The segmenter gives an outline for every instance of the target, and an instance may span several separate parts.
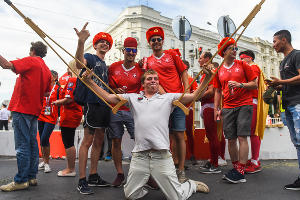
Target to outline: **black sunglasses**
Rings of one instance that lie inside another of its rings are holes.
[[[153,38],[152,37],[151,42],[153,42],[153,43],[157,41],[157,42],[161,42],[162,40],[162,38]]]
[[[238,47],[234,46],[236,47],[227,48],[233,51],[238,51]]]
[[[123,48],[127,51],[126,52],[130,53],[132,50],[133,53],[137,53],[137,49],[129,48]]]

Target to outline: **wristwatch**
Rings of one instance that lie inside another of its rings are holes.
[[[242,83],[240,83],[240,88],[244,88],[244,84]]]

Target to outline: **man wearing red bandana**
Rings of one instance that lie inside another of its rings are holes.
[[[249,149],[248,144],[247,137],[251,135],[251,125],[252,111],[252,97],[251,90],[257,89],[257,77],[253,72],[248,64],[242,61],[236,60],[235,61],[237,49],[235,40],[231,39],[225,44],[228,39],[227,37],[222,40],[218,46],[220,56],[224,58],[224,63],[220,68],[215,77],[214,83],[215,91],[214,101],[215,111],[215,120],[219,117],[222,117],[223,121],[223,129],[226,139],[228,139],[228,149],[231,159],[234,168],[224,175],[224,179],[233,183],[239,183],[246,182],[244,174],[245,167],[247,162]],[[224,95],[224,105],[220,116],[220,105],[221,95]],[[237,142],[239,142],[239,149],[237,143]]]
[[[152,69],[158,72],[160,80],[160,93],[182,93],[186,87],[187,88],[189,84],[188,79],[187,67],[182,61],[180,57],[176,51],[172,50],[163,50],[164,38],[164,30],[160,27],[151,27],[146,33],[146,37],[149,44],[153,51],[153,54],[149,57],[144,59],[144,69]],[[186,146],[184,138],[185,124],[185,115],[180,108],[176,107],[170,117],[170,133],[174,135],[175,140],[176,144],[176,151],[178,158],[178,165],[178,169],[177,173],[180,182],[184,182],[186,181],[184,169],[184,165],[186,153]]]
[[[111,109],[89,89],[86,87],[87,93],[84,98],[84,120],[83,124],[84,130],[84,136],[79,151],[79,181],[77,189],[82,194],[91,194],[94,192],[88,187],[91,186],[102,187],[111,185],[105,181],[98,175],[97,170],[98,162],[104,138],[104,133],[109,124]],[[108,33],[100,32],[93,37],[93,46],[96,51],[96,54],[84,53],[84,44],[90,35],[89,31],[86,30],[87,22],[79,32],[75,27],[75,31],[78,36],[78,44],[76,53],[76,57],[89,68],[93,70],[95,74],[107,84],[108,84],[108,68],[105,63],[104,59],[105,55],[110,49],[113,43],[112,37]],[[86,169],[88,154],[88,150],[92,144],[91,157],[91,165],[89,173],[88,182],[86,179]],[[95,77],[93,77],[93,81],[100,87],[108,91],[108,89]],[[80,63],[76,63],[76,68],[81,69],[82,67]],[[81,74],[85,69],[83,67]]]
[[[258,90],[256,89],[252,90],[253,100],[253,112],[251,128],[251,138],[250,136],[251,142],[251,151],[252,155],[251,160],[248,160],[247,163],[245,170],[246,173],[254,173],[258,172],[262,170],[261,165],[259,159],[259,155],[261,143],[260,137],[256,135],[255,134],[256,125],[257,117],[257,112],[258,94]],[[254,72],[257,77],[259,77],[261,72],[260,68],[254,62],[255,56],[254,52],[250,50],[245,50],[247,51],[240,52],[239,56],[241,60],[245,62],[251,66],[251,70]]]

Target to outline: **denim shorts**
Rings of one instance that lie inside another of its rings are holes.
[[[133,117],[130,111],[119,111],[115,114],[111,113],[111,119],[108,132],[111,139],[117,138],[121,139],[124,133],[124,126],[125,126],[129,134],[131,139],[134,139],[134,122]]]
[[[186,117],[184,113],[179,107],[175,107],[173,111],[170,116],[170,131],[176,131],[181,132],[186,130]]]

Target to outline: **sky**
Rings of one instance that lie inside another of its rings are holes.
[[[162,15],[170,18],[174,18],[179,15],[185,16],[192,25],[215,32],[217,32],[217,22],[219,17],[225,15],[229,15],[236,25],[240,25],[245,18],[260,0],[228,0],[224,1],[216,0],[129,0],[22,0],[12,0],[12,2],[24,15],[30,18],[48,35],[62,46],[73,55],[75,54],[77,45],[77,36],[73,28],[81,28],[87,22],[89,22],[88,29],[91,35],[88,41],[92,41],[92,36],[101,31],[104,31],[110,24],[114,22],[122,11],[128,6],[145,5],[159,11]],[[243,35],[250,37],[259,37],[264,40],[272,41],[274,32],[282,29],[286,29],[290,31],[292,35],[292,43],[295,49],[300,49],[300,0],[266,0],[261,10],[253,20]],[[41,40],[14,10],[3,1],[0,1],[0,54],[9,61],[28,56],[31,42]],[[9,70],[0,69],[0,103],[4,100],[10,99],[12,94],[17,75]],[[61,77],[65,72],[67,67],[49,48],[47,56],[44,59],[49,68],[57,71]],[[61,51],[58,51],[68,63],[72,58]],[[207,25],[208,21],[213,25]]]

